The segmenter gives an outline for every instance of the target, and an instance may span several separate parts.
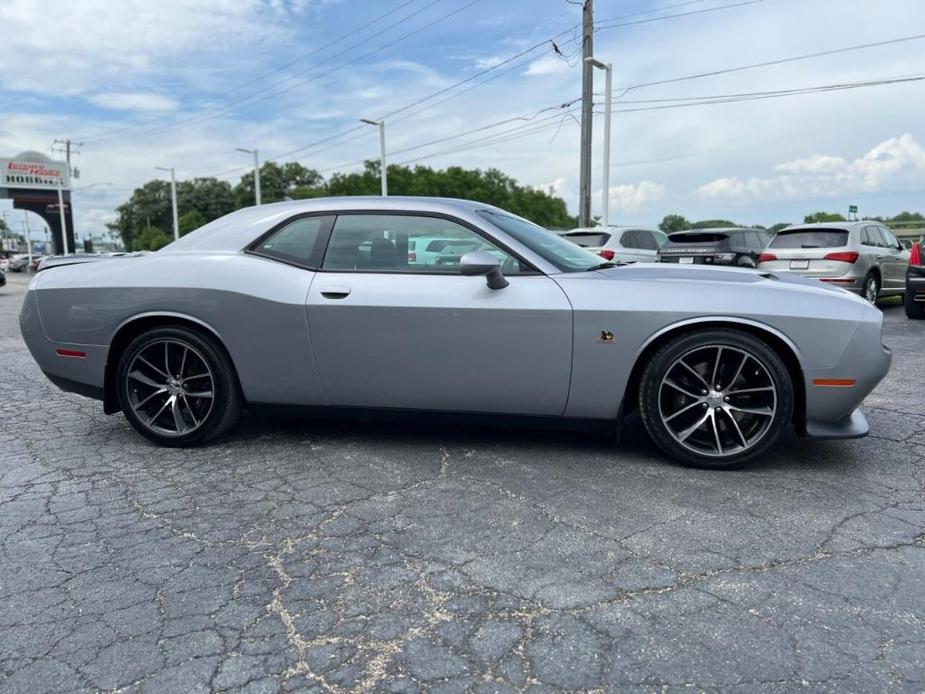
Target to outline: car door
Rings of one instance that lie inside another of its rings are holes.
[[[542,415],[560,415],[565,409],[570,380],[572,340],[571,305],[558,285],[473,228],[457,220],[432,215],[351,213],[339,215],[331,232],[322,264],[308,293],[307,314],[313,352],[325,393],[332,404],[342,406]],[[461,276],[458,257],[450,256],[443,265],[422,265],[406,251],[410,240],[422,236],[466,240],[499,259],[510,285],[500,290],[489,289],[485,277]],[[366,244],[369,254],[358,251]]]
[[[636,238],[639,248],[637,252],[639,257],[639,262],[657,262],[657,256],[659,244],[654,234],[650,230],[640,229],[635,231]]]
[[[881,265],[884,281],[884,288],[891,290],[903,290],[905,286],[905,277],[909,254],[905,249],[900,250],[899,243],[891,231],[884,227],[878,227],[883,240],[881,250],[882,255]]]

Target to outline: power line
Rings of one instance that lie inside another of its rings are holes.
[[[406,0],[399,5],[356,28],[343,34],[311,51],[310,51],[259,76],[241,83],[230,89],[214,97],[218,99],[226,97],[245,87],[263,80],[272,75],[280,72],[338,43],[343,40],[372,26],[410,4],[419,0]],[[95,139],[103,138],[109,135],[171,118],[175,114],[167,114],[119,128],[96,133],[88,137]]]
[[[744,1],[725,5],[663,16],[627,22],[608,24],[595,24],[596,30],[603,30],[621,27],[637,25],[666,20],[676,18],[709,13],[756,4],[763,2],[765,0],[742,0]]]
[[[617,109],[614,113],[630,113],[663,110],[678,108],[729,103],[744,101],[761,100],[809,94],[830,92],[916,82],[925,80],[925,75],[917,75],[902,77],[890,78],[860,82],[833,84],[804,88],[763,92],[756,92],[708,97],[690,97],[668,101],[679,101],[683,103],[671,103],[659,105],[627,109]],[[622,103],[647,103],[641,100],[637,102],[619,102]],[[654,102],[662,100],[651,100]]]
[[[913,41],[925,38],[925,33],[911,36],[864,44],[860,44],[841,48],[817,52],[786,58],[750,64],[679,77],[632,85],[621,89],[623,96],[631,90],[680,82],[766,67],[856,51]]]
[[[141,134],[149,134],[178,127],[183,127],[205,121],[228,112],[244,105],[254,103],[256,99],[280,95],[335,73],[351,65],[373,56],[444,21],[478,3],[483,0],[471,0],[465,4],[391,41],[328,70],[305,78],[298,78],[299,75],[331,61],[366,43],[369,39],[356,43],[316,64],[307,67],[274,84],[265,87],[225,106],[161,126],[141,131]],[[410,15],[403,17],[380,31],[371,38],[377,37],[444,0],[433,0],[430,4]],[[294,84],[280,88],[283,84],[295,80]]]
[[[599,21],[604,22],[608,22],[617,21],[647,14],[654,14],[668,10],[696,4],[701,4],[709,0],[686,0],[685,2],[681,2],[668,5],[659,8],[606,18]]]

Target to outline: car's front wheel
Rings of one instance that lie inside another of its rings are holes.
[[[117,378],[118,395],[124,415],[138,432],[159,445],[177,447],[198,445],[218,436],[232,426],[240,414],[241,402],[237,381],[229,359],[221,348],[212,338],[186,327],[177,326],[151,329],[136,337],[123,353],[119,363]]]
[[[652,356],[644,370],[640,386],[640,408],[644,424],[653,441],[668,455],[685,465],[716,469],[733,468],[760,457],[774,444],[790,424],[793,408],[793,387],[786,367],[776,352],[751,334],[731,329],[715,329],[686,334],[666,343]]]

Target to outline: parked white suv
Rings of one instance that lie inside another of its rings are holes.
[[[610,227],[576,228],[561,235],[568,240],[611,261],[628,263],[643,262],[658,262],[658,251],[667,241],[667,234],[656,229],[637,227]]]

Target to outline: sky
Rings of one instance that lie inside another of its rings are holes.
[[[261,159],[296,161],[324,172],[360,170],[362,159],[378,157],[378,134],[357,119],[386,117],[390,163],[497,168],[525,184],[555,191],[577,213],[579,155],[580,7],[575,0],[158,0],[4,0],[0,5],[0,157],[31,149],[48,153],[54,138],[84,142],[74,161],[81,173],[73,196],[77,234],[100,234],[135,187],[160,174],[153,167],[175,167],[179,179],[213,175],[235,183],[250,161],[235,148],[259,148]],[[680,213],[692,220],[723,218],[743,224],[793,222],[816,210],[843,211],[854,203],[866,215],[891,215],[907,209],[925,211],[925,80],[768,99],[702,104],[700,98],[925,76],[925,38],[693,79],[677,78],[925,34],[925,2],[913,0],[595,0],[595,56],[613,64],[614,101],[611,179],[611,222],[655,225],[667,214]],[[603,72],[595,76],[594,213],[601,212]]]

